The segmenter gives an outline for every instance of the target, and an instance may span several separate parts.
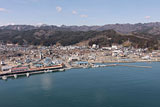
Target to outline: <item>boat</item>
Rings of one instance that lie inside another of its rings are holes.
[[[59,71],[65,71],[65,69],[59,69]]]
[[[15,73],[14,76],[15,80],[17,77],[17,75]]]
[[[3,81],[4,80],[7,80],[7,77],[6,76],[2,76]]]
[[[26,73],[26,75],[28,78],[30,74],[28,73]]]

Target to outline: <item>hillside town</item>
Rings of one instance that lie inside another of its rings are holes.
[[[12,44],[8,44],[4,45],[5,44],[0,44],[0,58],[1,62],[0,69],[0,73],[9,72],[11,72],[14,67],[14,69],[20,67],[22,68],[20,69],[36,68],[53,66],[54,65],[63,64],[67,68],[83,67],[85,68],[90,67],[95,63],[103,63],[132,62],[156,61],[160,61],[160,50],[147,51],[149,50],[147,49],[136,49],[132,47],[124,47],[120,45],[113,45],[110,47],[100,47],[94,43],[92,47],[86,46],[55,46],[57,45],[45,47],[47,46],[21,46]]]

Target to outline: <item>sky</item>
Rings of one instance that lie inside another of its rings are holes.
[[[118,23],[122,24],[127,23],[141,23],[156,22],[160,22],[160,13],[159,15],[160,7],[160,0],[0,0],[0,25],[17,24],[38,25],[44,24],[53,25],[98,25],[113,24]]]

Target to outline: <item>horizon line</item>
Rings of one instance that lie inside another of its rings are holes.
[[[95,25],[96,24],[92,25],[84,25],[86,24],[82,25],[73,25],[75,24],[71,25],[69,25],[65,24],[67,25],[63,24],[59,25],[53,24],[44,24],[46,23],[38,24],[15,24],[11,23],[13,24],[8,24],[0,25],[0,27],[7,26],[21,26],[25,25],[32,26],[38,26],[36,27],[41,26],[55,26],[59,27],[66,26],[80,26],[78,27],[83,26],[99,26],[112,25],[117,25],[115,24],[123,25],[127,24],[134,25],[139,24],[143,24],[156,23],[160,23],[160,21],[155,21],[157,22],[144,22],[130,23],[112,23],[104,24],[100,25],[102,24],[97,25],[99,24]]]

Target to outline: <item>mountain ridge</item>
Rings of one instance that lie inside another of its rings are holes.
[[[87,45],[91,46],[92,44],[96,44],[102,46],[110,46],[113,44],[117,44],[121,45],[129,40],[131,43],[133,47],[140,48],[144,48],[159,49],[160,47],[160,22],[155,22],[157,23],[149,23],[141,24],[143,23],[133,24],[112,24],[101,26],[67,26],[63,25],[59,27],[58,26],[50,25],[35,26],[29,25],[15,25],[1,26],[0,29],[0,41],[4,43],[11,43],[23,45],[25,44],[32,45],[43,45],[47,46],[59,44],[64,46],[71,45],[80,44],[85,41],[86,41]]]
[[[138,31],[142,31],[142,32],[148,29],[151,29],[155,31],[152,32],[155,32],[156,35],[155,29],[156,31],[158,28],[158,33],[159,35],[160,33],[160,22],[151,22],[149,23],[144,23],[128,24],[130,23],[124,24],[108,24],[100,26],[99,25],[89,26],[85,25],[81,26],[68,26],[64,25],[60,26],[52,25],[43,25],[39,26],[29,25],[14,25],[0,26],[0,29],[6,30],[4,29],[13,30],[17,30],[21,31],[22,30],[24,31],[36,29],[48,29],[53,30],[66,31],[70,30],[68,31],[91,31],[89,30],[98,31],[108,30],[112,29],[120,33],[127,34]],[[149,31],[151,32],[153,31]]]

